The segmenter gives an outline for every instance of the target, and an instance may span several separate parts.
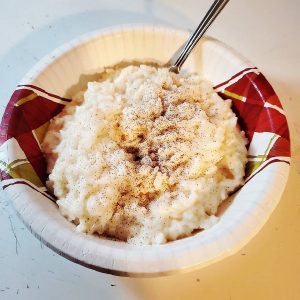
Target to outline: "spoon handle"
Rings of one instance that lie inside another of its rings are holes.
[[[178,49],[168,63],[171,72],[179,73],[181,67],[189,55],[200,39],[204,34],[213,22],[218,15],[230,0],[215,0],[211,7],[209,9],[205,16],[200,23],[189,39],[182,47]]]

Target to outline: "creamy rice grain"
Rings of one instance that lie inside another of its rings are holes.
[[[242,184],[247,154],[244,135],[237,127],[237,119],[230,107],[230,101],[221,99],[214,91],[210,84],[195,74],[172,74],[165,68],[158,68],[143,65],[126,67],[120,70],[108,70],[103,82],[89,82],[87,91],[75,99],[78,105],[54,119],[43,143],[51,173],[49,177],[61,213],[76,224],[79,231],[102,234],[136,244],[160,244],[190,235],[196,229],[205,229],[213,225],[217,220],[215,214],[220,203],[227,198],[228,194]]]

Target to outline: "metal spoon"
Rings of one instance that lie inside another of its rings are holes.
[[[187,58],[200,39],[204,34],[219,14],[229,1],[230,0],[216,0],[209,9],[205,16],[200,23],[196,29],[192,34],[186,43],[183,44],[174,54],[166,65],[169,66],[169,72],[179,73],[180,69]]]

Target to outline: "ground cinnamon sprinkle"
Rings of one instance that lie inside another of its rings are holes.
[[[228,194],[242,183],[246,158],[245,138],[236,125],[237,119],[230,107],[230,102],[222,100],[213,90],[209,83],[196,74],[172,74],[167,69],[143,65],[126,67],[119,70],[108,70],[104,81],[89,83],[87,91],[78,95],[71,110],[54,119],[43,144],[43,148],[48,158],[50,177],[61,212],[71,221],[76,220],[78,230],[90,233],[105,234],[131,243],[146,244],[159,244],[189,235],[196,229],[205,229],[214,224],[218,218],[214,216],[220,203],[226,198]]]

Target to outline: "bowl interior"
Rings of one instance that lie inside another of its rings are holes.
[[[83,88],[87,81],[93,80],[103,67],[127,60],[154,61],[166,62],[180,45],[187,39],[189,33],[162,27],[146,26],[127,26],[90,33],[59,48],[39,62],[23,79],[12,96],[2,120],[0,140],[1,144],[1,176],[4,181],[4,188],[20,216],[33,232],[50,247],[69,259],[95,269],[120,275],[145,276],[168,273],[197,266],[203,266],[225,257],[237,251],[253,237],[266,221],[277,204],[286,182],[289,167],[290,149],[289,134],[286,119],[280,102],[273,89],[263,75],[247,60],[225,45],[209,37],[202,40],[184,65],[184,69],[197,72],[212,82],[222,98],[231,99],[240,124],[250,142],[248,151],[249,161],[247,168],[247,184],[231,197],[233,201],[215,226],[194,236],[163,245],[139,247],[76,232],[74,226],[64,219],[60,214],[55,203],[45,188],[46,172],[46,164],[40,149],[40,144],[46,131],[50,119],[58,113],[70,99],[75,90]]]

